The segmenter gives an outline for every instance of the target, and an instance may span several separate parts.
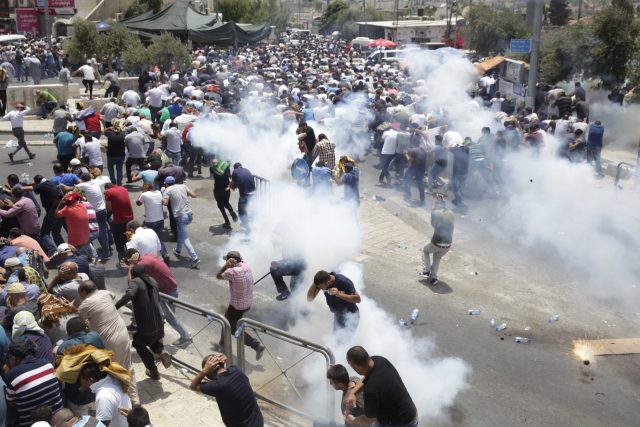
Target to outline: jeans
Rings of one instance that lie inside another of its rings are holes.
[[[64,218],[57,218],[55,215],[55,209],[52,209],[46,213],[43,219],[40,236],[43,248],[47,254],[51,254],[56,251],[58,245],[59,245],[65,242],[61,235],[61,230],[65,223]]]
[[[189,238],[187,229],[188,225],[192,222],[193,218],[193,213],[189,213],[176,217],[177,231],[177,241],[176,250],[177,252],[181,251],[182,246],[184,245],[191,258],[192,261],[199,259],[191,243]]]
[[[117,184],[118,186],[122,185],[123,172],[123,168],[125,156],[118,156],[116,157],[107,157],[107,166],[110,179],[113,184]]]
[[[33,156],[29,149],[28,150],[27,144],[25,138],[24,129],[21,127],[15,127],[17,128],[12,128],[12,133],[17,139],[18,146],[14,152],[11,154],[13,155],[17,154],[21,149],[24,149],[30,158]]]
[[[354,312],[344,311],[334,312],[334,316],[333,329],[335,333],[341,330],[351,336],[356,330],[359,323],[360,315],[358,309]]]
[[[381,172],[379,176],[379,182],[382,183],[384,178],[386,178],[390,181],[389,167],[391,163],[395,157],[395,154],[381,154],[380,157],[380,162]]]
[[[172,152],[168,150],[165,150],[164,153],[170,158],[172,162],[175,166],[179,166],[181,161],[181,152]]]
[[[239,310],[229,304],[225,313],[225,318],[229,321],[231,329],[231,333],[235,334],[237,327],[237,322],[242,318],[243,314],[249,310],[249,308],[243,310]],[[245,331],[244,336],[244,345],[250,347],[255,350],[259,347],[260,343]],[[224,342],[222,334],[219,343],[220,347],[224,348]]]
[[[109,258],[111,255],[111,250],[109,242],[109,235],[108,212],[104,209],[96,212],[96,217],[99,227],[99,234],[98,239],[100,243],[102,251],[100,256],[104,258]]]
[[[454,196],[452,203],[457,204],[464,204],[463,199],[462,193],[462,189],[467,177],[467,173],[462,175],[452,175],[452,184]]]
[[[162,256],[165,257],[169,255],[162,239],[162,234],[164,227],[164,220],[154,222],[144,222],[143,225],[150,229],[152,229],[157,235],[161,245],[161,249],[160,251]]]
[[[119,259],[123,259],[125,256],[127,239],[125,234],[126,232],[126,227],[127,223],[112,223],[111,226],[114,242]]]
[[[160,301],[160,305],[164,318],[169,324],[179,335],[181,339],[188,339],[189,335],[184,328],[179,322],[175,316],[175,303],[165,300],[161,298]],[[175,298],[178,298],[178,291],[177,288],[174,292],[167,294]]]
[[[49,102],[43,102],[40,104],[41,116],[44,118],[54,109],[56,108],[57,104],[58,103],[51,101],[47,101]]]
[[[98,258],[97,257],[97,253],[90,241],[86,244],[82,245],[78,247],[76,247],[78,254],[87,256],[90,260]]]
[[[424,177],[425,173],[425,169],[421,167],[419,168],[412,166],[406,170],[404,178],[404,196],[407,200],[411,198],[411,182],[415,180],[417,185],[420,199],[420,202],[423,203],[425,199]]]
[[[252,195],[249,194],[239,196],[237,212],[243,227],[248,230],[249,228],[249,224],[248,209],[250,201]]]
[[[438,271],[440,263],[441,258],[450,250],[450,246],[444,247],[432,244],[433,243],[429,242],[423,248],[423,254],[422,254],[424,269],[426,271],[430,271],[430,277],[437,279]]]
[[[278,266],[270,268],[270,273],[279,294],[286,294],[291,293],[284,280],[283,276],[292,276],[290,284],[291,286],[291,291],[294,291],[297,286],[303,279],[303,274],[306,269],[306,264],[304,260],[300,259],[284,259],[276,262]]]
[[[132,165],[136,165],[141,169],[144,163],[145,158],[137,158],[129,157],[126,159],[125,166],[127,179],[127,183],[130,183],[132,178],[131,175]]]
[[[444,183],[440,178],[440,174],[446,169],[434,163],[429,172],[428,179],[428,187],[429,191],[433,190],[434,183],[436,183],[440,185],[444,185]]]
[[[590,164],[595,161],[595,171],[598,175],[602,176],[603,175],[601,167],[601,154],[602,146],[587,146],[587,162]]]

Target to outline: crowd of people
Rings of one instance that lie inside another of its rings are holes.
[[[557,154],[573,162],[594,161],[596,174],[601,175],[600,155],[605,127],[598,121],[590,124],[585,91],[577,82],[573,94],[550,88],[538,91],[535,108],[520,108],[497,92],[473,93],[474,100],[496,114],[477,140],[457,132],[446,112],[436,111],[420,90],[421,83],[397,64],[372,61],[340,40],[309,36],[296,44],[266,43],[240,48],[196,48],[188,69],[142,71],[136,88],[120,92],[117,66],[110,75],[106,102],[98,109],[88,102],[78,102],[73,113],[43,88],[37,95],[42,118],[52,114],[56,160],[50,175],[9,175],[0,195],[0,268],[4,289],[0,298],[5,334],[0,337],[6,398],[0,402],[0,424],[6,418],[7,425],[79,426],[83,425],[142,426],[149,424],[149,416],[140,405],[130,349],[134,348],[142,361],[148,378],[160,380],[159,362],[168,368],[172,363],[163,343],[165,320],[180,336],[173,346],[188,346],[193,337],[175,316],[175,306],[159,293],[178,298],[178,284],[166,242],[175,241],[174,257],[183,258],[182,248],[191,268],[197,269],[201,261],[189,236],[189,225],[195,220],[190,200],[197,195],[187,184],[188,179],[209,169],[214,200],[224,221],[222,227],[230,231],[239,220],[241,232],[251,233],[251,201],[257,190],[250,166],[217,157],[214,144],[206,149],[194,139],[193,129],[202,121],[219,121],[233,115],[247,122],[245,104],[274,113],[274,123],[299,146],[302,175],[293,178],[311,192],[332,192],[332,185],[343,185],[345,201],[358,205],[360,200],[358,160],[363,150],[378,158],[379,186],[396,186],[410,204],[425,207],[428,192],[436,197],[431,219],[435,235],[424,247],[424,275],[436,286],[440,259],[451,248],[454,218],[444,199],[449,189],[455,209],[465,209],[467,194],[500,191],[505,157],[511,151],[530,149],[534,156],[542,149],[549,133],[561,141]],[[344,392],[343,411],[346,425],[418,426],[417,411],[395,368],[382,356],[371,356],[359,345],[348,351],[346,360],[363,379],[350,377],[344,365],[333,365],[326,374],[333,387]],[[221,337],[216,353],[204,358],[201,371],[193,380],[192,389],[216,397],[226,425],[262,426],[263,419],[246,376],[223,356],[225,343]],[[353,333],[358,325],[360,296],[351,280],[338,272],[318,270],[306,294],[309,302],[322,292],[334,317],[334,329]],[[14,77],[21,82],[25,77],[23,61],[43,54],[47,72],[80,77],[90,99],[98,73],[93,60],[70,72],[57,58],[64,54],[59,47],[40,46],[25,52],[10,47],[1,52],[0,79]],[[229,251],[215,278],[229,282],[230,298],[225,315],[235,333],[238,321],[252,307],[254,278],[251,268],[238,251]],[[308,265],[298,254],[290,253],[271,263],[270,273],[276,287],[278,301],[285,301],[301,282]],[[358,114],[349,115],[347,140],[331,140],[331,134],[317,132],[361,97],[366,100]],[[104,286],[104,261],[117,256],[117,268],[126,269],[128,286],[118,301]],[[21,148],[33,159],[24,137],[24,117],[31,109],[21,103],[3,116],[11,122],[19,146],[8,154],[12,163]],[[266,347],[246,332],[244,341],[260,360]],[[131,305],[132,322],[127,325],[118,309]],[[142,183],[142,193],[133,200],[128,190]],[[144,208],[144,218],[135,218],[132,202]],[[237,189],[239,195],[236,209],[230,204],[230,194]],[[465,185],[470,174],[478,174],[473,186]],[[414,185],[418,191],[418,200],[411,200]],[[169,218],[169,233],[165,233],[165,217]],[[290,288],[283,279],[292,276]],[[34,69],[28,74],[37,82]]]

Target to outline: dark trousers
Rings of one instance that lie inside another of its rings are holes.
[[[189,151],[188,170],[189,176],[193,176],[195,170],[197,169],[199,175],[202,173],[202,165],[204,156],[204,152],[203,148],[191,146]]]
[[[125,255],[126,251],[126,247],[127,239],[125,234],[126,232],[126,223],[112,223],[111,228],[117,253],[119,259],[123,259]]]
[[[415,181],[417,185],[420,199],[421,202],[424,202],[425,198],[425,189],[424,182],[425,170],[424,168],[411,166],[406,170],[404,178],[404,196],[407,200],[411,198],[411,185],[412,181]]]
[[[245,229],[249,229],[248,219],[248,209],[250,201],[252,195],[241,195],[238,200],[238,205],[237,209],[240,220],[242,225]]]
[[[65,171],[68,169],[70,162],[74,157],[72,153],[71,155],[58,155],[57,158],[59,163],[61,164]]]
[[[230,197],[230,191],[218,192],[214,192],[214,198],[226,224],[229,224],[230,222],[226,212],[228,210],[232,217],[235,213],[229,201]]]
[[[105,92],[105,98],[114,97],[118,97],[119,92],[120,90],[119,86],[117,86],[111,85]]]
[[[231,333],[235,334],[237,327],[237,322],[242,318],[243,314],[250,309],[239,310],[234,307],[229,305],[225,313],[225,318],[229,321],[231,328]],[[244,335],[244,344],[249,347],[255,350],[261,343],[248,334],[246,332]],[[224,348],[224,342],[222,334],[219,343],[220,347]]]
[[[155,123],[157,123],[159,120],[158,112],[162,109],[162,105],[161,107],[157,107],[149,106],[149,108],[151,115],[151,121]]]
[[[21,126],[16,128],[12,128],[12,133],[17,139],[18,146],[14,152],[11,154],[13,155],[17,154],[21,149],[25,150],[29,157],[32,157],[32,154],[28,148],[25,138],[24,130]]]
[[[380,154],[380,162],[381,172],[379,176],[379,183],[383,183],[384,178],[386,178],[390,181],[389,167],[391,163],[395,158],[395,154]]]
[[[107,158],[107,166],[109,175],[111,182],[120,186],[122,185],[123,170],[123,166],[125,158],[125,156],[118,156],[114,157],[109,155]]]
[[[297,286],[303,279],[303,274],[306,269],[306,263],[302,260],[290,260],[285,259],[277,261],[277,267],[270,267],[270,274],[275,284],[277,291],[281,294],[290,292],[284,280],[284,276],[292,276],[290,281],[291,291],[294,291]]]
[[[90,100],[92,97],[94,80],[87,80],[83,79],[82,82],[82,83],[85,88],[85,92],[87,92],[88,90]]]
[[[0,90],[0,104],[1,102],[0,109],[0,115],[4,116],[6,114],[7,106],[7,91],[5,90]]]
[[[51,209],[45,214],[41,228],[40,237],[44,250],[49,255],[56,251],[58,245],[59,245],[65,242],[61,235],[61,231],[65,223],[63,218],[57,218],[55,215],[55,209]]]
[[[157,366],[156,368],[154,354],[160,355],[164,350],[164,346],[161,339],[155,342],[148,346],[145,344],[134,334],[132,344],[142,361],[145,367],[149,370],[153,372],[157,371]]]
[[[178,235],[177,227],[177,223],[174,214],[173,216],[173,211],[171,207],[171,203],[169,202],[167,206],[167,209],[169,214],[170,230],[176,240],[174,241],[177,241]]]
[[[136,165],[141,169],[144,163],[145,158],[137,158],[129,157],[126,159],[125,166],[127,179],[127,183],[130,183],[132,179],[131,171],[132,169],[132,165]]]

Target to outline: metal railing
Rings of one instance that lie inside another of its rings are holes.
[[[185,301],[160,292],[160,298],[172,303],[180,309],[205,318],[207,322],[200,330],[191,335],[194,340],[199,334],[210,326],[214,322],[218,324],[222,327],[222,338],[224,346],[223,352],[227,357],[229,361],[233,361],[232,339],[231,328],[228,320],[223,315],[186,302]],[[194,372],[200,372],[201,368],[198,364],[194,366],[190,361],[180,359],[176,354],[172,354],[173,361],[177,364]],[[200,353],[201,358],[211,353],[209,350],[206,354]]]
[[[256,188],[255,195],[256,199],[261,199],[265,197],[268,192],[270,181],[265,178],[255,175],[254,176],[254,183]]]
[[[255,331],[260,341],[260,334],[271,336],[278,340],[310,351],[309,353],[286,368],[283,368],[276,357],[270,352],[268,347],[265,350],[271,357],[280,371],[278,375],[267,382],[262,388],[281,376],[283,376],[293,389],[300,400],[304,403],[304,399],[294,383],[288,376],[288,371],[312,354],[317,353],[321,354],[324,358],[326,362],[326,368],[335,363],[335,359],[331,350],[327,347],[323,345],[314,343],[293,335],[285,331],[248,318],[243,318],[238,321],[236,333],[237,355],[237,364],[245,374],[245,332],[247,328]],[[255,396],[273,405],[292,412],[305,418],[313,420],[315,417],[303,411],[259,393],[258,390],[254,390]],[[326,412],[324,418],[328,420],[333,419],[335,410],[335,391],[329,387],[327,381],[327,387]]]
[[[636,166],[627,162],[619,162],[616,168],[616,172],[614,184],[615,188],[621,188],[623,187],[619,186],[619,181],[620,181],[622,177],[622,173],[623,169],[634,169],[637,167]]]

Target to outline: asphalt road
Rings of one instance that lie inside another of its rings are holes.
[[[397,191],[375,186],[377,171],[371,167],[376,159],[370,156],[361,166],[362,220],[365,231],[361,258],[368,295],[395,318],[406,318],[414,307],[420,307],[422,314],[414,332],[418,336],[432,338],[436,344],[435,356],[458,356],[472,367],[468,390],[459,395],[448,414],[449,419],[420,424],[436,426],[637,426],[639,418],[640,357],[636,355],[596,357],[588,367],[572,355],[573,339],[637,337],[640,319],[632,309],[614,300],[597,299],[582,290],[573,273],[546,247],[523,247],[507,237],[497,236],[482,224],[482,220],[493,214],[494,201],[472,202],[470,212],[457,218],[454,248],[444,260],[440,276],[442,284],[431,288],[416,277],[420,247],[431,233],[426,210],[406,206]],[[196,177],[188,182],[199,196],[193,202],[195,218],[190,234],[202,262],[199,270],[188,269],[186,260],[172,263],[173,270],[180,283],[181,299],[221,313],[227,302],[228,294],[226,284],[212,278],[220,250],[230,237],[219,225],[223,223],[211,197],[211,183],[206,172],[204,177]],[[257,287],[251,317],[267,323],[279,318],[285,303],[276,302],[272,280],[268,277]],[[5,159],[0,160],[3,174],[28,172],[32,178],[36,173],[50,175],[53,148],[35,147],[36,159],[12,164]],[[217,329],[209,327],[198,335],[195,345],[182,354],[195,360],[209,351],[211,342],[217,340]],[[118,270],[111,260],[107,265],[107,286],[120,293],[126,286],[123,270]],[[249,353],[249,370],[261,380],[279,373],[277,366],[260,367]],[[203,317],[180,313],[189,329],[196,331],[207,323]],[[498,334],[488,326],[490,317],[508,323],[508,329]],[[269,385],[276,394],[291,385],[280,379]],[[512,339],[517,335],[532,337],[532,344],[516,344]],[[546,321],[552,314],[561,314],[561,321],[550,325]],[[466,315],[469,308],[481,308],[479,316]],[[133,198],[139,194],[140,188],[132,185],[129,190]],[[254,272],[258,278],[268,270],[256,266]],[[287,327],[281,320],[277,327]],[[424,378],[426,388],[431,378]],[[136,216],[143,211],[136,207]]]

